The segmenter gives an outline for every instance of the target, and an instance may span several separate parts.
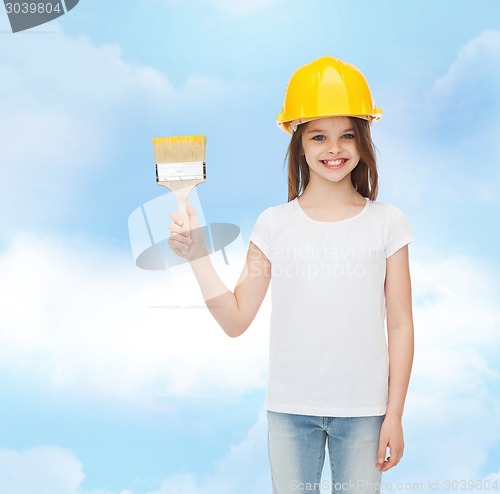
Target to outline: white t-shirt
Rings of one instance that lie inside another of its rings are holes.
[[[313,220],[301,209],[297,198],[287,203],[269,208],[261,213],[249,239],[261,249],[271,263],[271,304],[269,369],[266,408],[271,411],[319,416],[361,416],[382,415],[386,413],[388,390],[388,355],[385,331],[385,291],[386,258],[414,239],[407,219],[396,206],[367,200],[366,206],[356,215],[341,221],[327,222]]]

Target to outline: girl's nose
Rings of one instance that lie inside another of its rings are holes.
[[[332,143],[329,148],[329,153],[335,155],[340,153],[341,152],[341,148],[340,144],[336,143]]]

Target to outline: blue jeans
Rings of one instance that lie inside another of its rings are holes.
[[[374,465],[377,464],[380,429],[385,416],[349,417],[323,417],[282,413],[267,411],[268,423],[268,447],[273,489],[273,494],[309,493],[320,493],[322,488],[334,493],[365,494],[379,494],[382,472]],[[325,455],[325,445],[327,441],[331,471],[331,481],[321,479]]]

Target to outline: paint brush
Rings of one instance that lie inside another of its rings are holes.
[[[205,161],[206,143],[206,137],[202,135],[195,136],[181,136],[157,138],[152,138],[156,167],[156,184],[169,188],[176,196],[178,207],[178,212],[181,216],[183,221],[183,228],[190,230],[189,217],[187,211],[187,202],[189,194],[194,186],[206,181],[206,165]]]

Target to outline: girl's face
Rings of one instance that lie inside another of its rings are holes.
[[[305,158],[310,170],[311,178],[315,175],[328,181],[339,182],[347,177],[360,161],[360,155],[357,148],[356,139],[350,120],[346,117],[328,117],[311,121],[305,124],[302,136],[302,145]]]

